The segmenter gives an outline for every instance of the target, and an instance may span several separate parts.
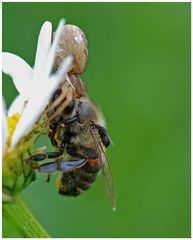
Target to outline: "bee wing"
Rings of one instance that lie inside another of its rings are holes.
[[[112,207],[113,211],[116,211],[116,195],[115,186],[115,182],[112,172],[109,162],[109,161],[106,154],[104,154],[105,158],[104,156],[104,164],[102,170],[103,176],[105,183],[108,195],[111,202]]]
[[[110,165],[107,154],[106,155],[105,149],[100,139],[100,137],[97,132],[93,129],[91,129],[91,135],[94,143],[96,147],[97,153],[99,157],[99,161],[100,159],[103,163],[103,165],[102,172],[106,188],[107,193],[113,210],[114,212],[116,209],[116,195],[115,186],[115,182]]]
[[[58,171],[67,172],[72,171],[80,167],[85,164],[86,160],[84,159],[81,159],[77,160],[73,160],[57,162],[51,162],[40,165],[34,168],[37,170],[41,172],[48,173],[52,173],[56,171]]]

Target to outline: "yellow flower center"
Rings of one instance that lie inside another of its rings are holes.
[[[17,124],[20,118],[20,114],[18,113],[16,113],[11,116],[7,117],[8,125],[8,134],[7,143],[5,151],[5,153],[7,152],[11,144],[12,137]]]

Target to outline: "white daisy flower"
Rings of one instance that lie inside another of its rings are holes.
[[[71,65],[73,60],[72,56],[66,57],[55,74],[51,74],[53,67],[55,59],[56,49],[60,39],[61,34],[64,24],[64,20],[62,19],[59,24],[57,29],[55,35],[53,42],[51,44],[52,30],[52,26],[50,22],[45,22],[42,27],[39,35],[36,53],[34,68],[31,68],[24,60],[17,56],[13,54],[4,52],[2,55],[2,66],[3,72],[11,76],[19,94],[13,102],[8,112],[8,116],[12,116],[13,114],[18,113],[21,115],[14,131],[11,142],[10,150],[12,150],[17,144],[21,138],[28,134],[45,109],[51,97],[59,85],[62,79],[67,72]]]

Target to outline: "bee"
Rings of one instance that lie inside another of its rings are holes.
[[[55,152],[50,152],[43,154],[35,154],[29,158],[34,161],[40,161],[45,159],[56,158],[56,161],[45,163],[35,167],[38,171],[50,174],[56,171],[62,172],[61,178],[56,182],[59,190],[59,194],[66,196],[76,196],[87,190],[96,180],[98,174],[101,170],[105,182],[106,188],[113,210],[116,210],[115,184],[111,169],[106,152],[106,148],[110,145],[111,141],[106,130],[106,124],[102,113],[98,106],[91,100],[87,94],[85,84],[78,76],[83,72],[88,53],[86,37],[82,31],[77,27],[73,25],[65,25],[61,39],[56,59],[56,65],[58,68],[64,57],[70,54],[74,56],[74,64],[68,72],[60,86],[56,91],[52,98],[48,107],[49,129],[48,137],[50,138],[52,145],[58,150]],[[64,153],[68,155],[66,160],[58,160]]]

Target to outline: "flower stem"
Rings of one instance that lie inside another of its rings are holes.
[[[12,226],[20,233],[22,237],[29,238],[51,238],[48,234],[38,222],[31,212],[28,207],[24,201],[21,197],[17,197],[15,203],[11,204],[3,204],[3,215]]]

